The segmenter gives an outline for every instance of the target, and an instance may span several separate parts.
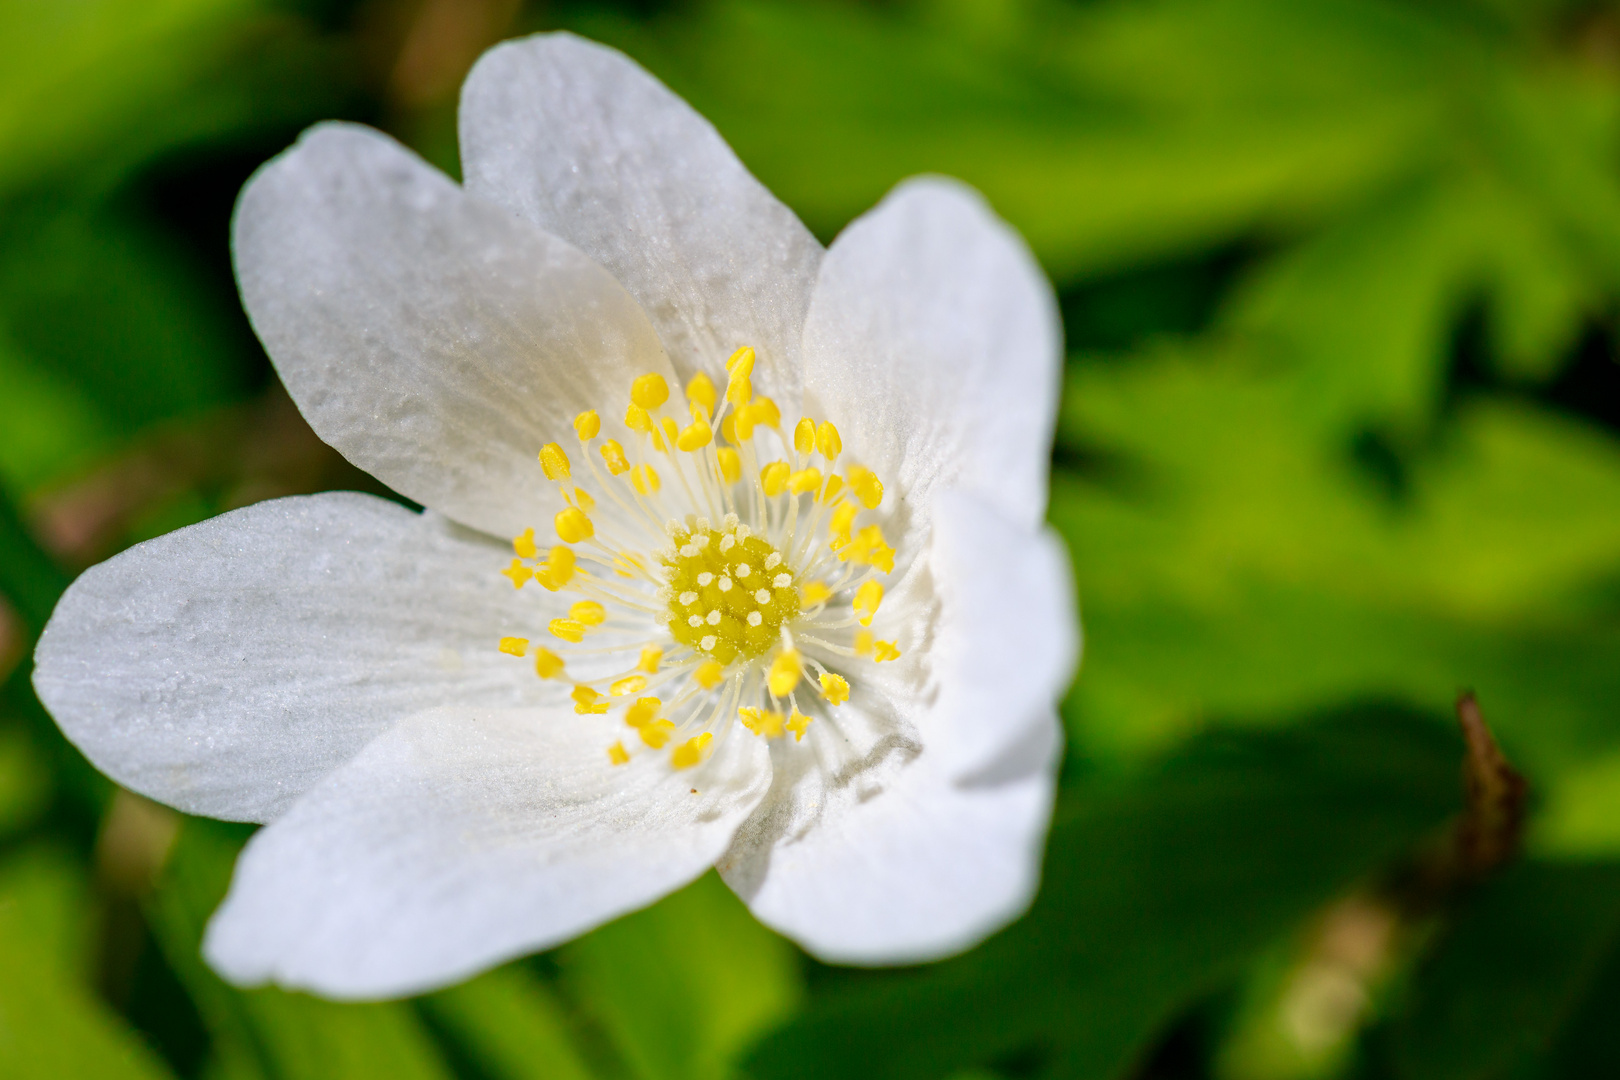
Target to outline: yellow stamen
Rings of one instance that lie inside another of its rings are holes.
[[[854,641],[854,651],[861,656],[870,656],[874,650],[875,635],[869,630],[862,629],[856,633]]]
[[[857,589],[852,606],[862,626],[869,626],[882,600],[884,593],[882,585],[876,581],[867,581]]]
[[[811,721],[810,717],[802,713],[795,707],[785,726],[787,730],[793,733],[795,742],[801,741]]]
[[[672,754],[671,765],[678,770],[693,767],[703,760],[713,737],[711,733],[705,732],[680,745]]]
[[[717,454],[721,472],[725,482],[729,485],[737,483],[741,476],[742,466],[741,457],[737,450],[727,447],[717,449]]]
[[[780,737],[782,733],[785,717],[779,712],[752,707],[741,707],[739,711],[739,717],[744,727],[755,734],[770,738]]]
[[[538,676],[543,679],[550,679],[561,675],[565,666],[563,659],[553,652],[540,646],[535,652],[535,669]]]
[[[530,641],[526,638],[506,636],[499,639],[498,650],[505,654],[520,657],[525,655]]]
[[[810,467],[791,474],[787,484],[788,488],[793,494],[798,495],[817,490],[821,484],[821,474],[818,468]]]
[[[699,665],[693,672],[693,677],[704,690],[712,689],[723,681],[724,675],[722,665],[715,661],[709,660]]]
[[[901,653],[893,642],[879,641],[874,642],[874,662],[883,662],[898,659]]]
[[[834,461],[842,451],[841,439],[835,426],[829,421],[825,421],[816,427],[815,437],[816,447],[828,461]]]
[[[631,430],[643,433],[653,433],[655,429],[650,414],[643,408],[633,403],[627,407],[625,423]]]
[[[873,565],[886,574],[893,570],[894,551],[885,541],[880,527],[876,525],[869,525],[860,530],[852,541],[838,551],[838,558],[843,561],[852,560],[858,564]]]
[[[833,511],[828,528],[828,545],[831,550],[837,552],[850,542],[853,523],[860,509],[854,503],[843,502]]]
[[[785,490],[792,474],[790,466],[784,461],[776,461],[768,464],[761,469],[760,480],[762,488],[766,496],[775,497]]]
[[[674,445],[679,437],[679,430],[678,426],[674,420],[668,417],[661,418],[661,426],[670,445]],[[655,444],[661,452],[664,448],[662,445],[657,445],[657,441],[655,438]]]
[[[546,565],[535,570],[534,576],[548,591],[556,591],[568,584],[574,576],[576,565],[576,558],[572,549],[564,545],[555,545],[549,551]]]
[[[701,418],[706,419],[712,418],[717,398],[716,390],[713,383],[706,374],[700,371],[687,384],[686,395],[692,409],[701,411]],[[693,411],[694,418],[698,418],[700,413]]]
[[[794,690],[801,678],[803,671],[803,661],[800,653],[794,649],[784,649],[774,660],[768,672],[767,683],[770,693],[777,698],[785,697]]]
[[[594,526],[585,512],[575,507],[570,507],[555,514],[554,526],[559,538],[566,543],[579,543],[594,536]]]
[[[578,438],[583,442],[587,442],[596,437],[600,430],[600,418],[597,412],[593,410],[587,410],[578,414],[574,420],[574,425]]]
[[[823,694],[829,704],[836,706],[842,705],[848,700],[850,689],[847,680],[841,676],[828,672],[824,672],[819,679]]]
[[[576,714],[582,715],[607,713],[609,706],[609,702],[602,698],[599,693],[587,686],[576,686],[571,694]]]
[[[544,473],[548,480],[555,480],[570,478],[570,463],[568,457],[559,444],[553,442],[544,445],[538,455]]]
[[[817,498],[825,504],[833,502],[842,492],[844,485],[844,480],[835,474],[827,476],[825,487]]]
[[[647,682],[646,677],[639,675],[631,675],[613,682],[610,687],[610,694],[614,697],[622,697],[637,693],[646,688]]]
[[[814,420],[809,417],[802,417],[795,426],[794,435],[794,445],[797,452],[801,454],[809,454],[815,450],[815,440],[816,426]]]
[[[584,511],[588,512],[594,508],[595,502],[594,498],[582,488],[576,487],[573,493],[575,505]]]
[[[875,509],[881,502],[883,495],[883,485],[872,471],[860,466],[850,466],[846,471],[852,491],[867,509]]]
[[[607,749],[611,764],[616,766],[626,764],[630,761],[630,756],[623,745],[622,741],[616,741]]]
[[[659,669],[663,654],[661,649],[652,645],[647,645],[642,648],[637,666],[639,670],[648,674],[655,674]]]
[[[754,424],[774,428],[779,426],[781,417],[779,408],[771,398],[760,396],[755,398],[746,408],[749,415]]]
[[[548,630],[555,637],[576,644],[582,641],[587,628],[579,622],[567,619],[558,618],[551,620],[548,624]]]
[[[661,488],[661,480],[658,474],[650,464],[644,464],[631,471],[631,482],[638,494],[647,495],[658,492]]]
[[[725,366],[728,373],[733,373],[739,363],[746,364],[744,374],[750,374],[756,355],[755,350],[748,346],[741,346],[725,361]]]
[[[509,566],[500,572],[511,580],[515,589],[521,589],[533,576],[533,572],[518,559],[514,558]]]
[[[698,450],[712,442],[713,434],[711,426],[704,419],[698,419],[679,432],[675,440],[677,446],[681,451],[692,452]]]
[[[537,557],[538,551],[535,541],[533,528],[526,528],[523,533],[513,539],[512,543],[516,555],[522,558],[531,559]]]
[[[662,707],[662,700],[653,696],[639,699],[626,710],[625,720],[628,725],[634,728],[641,728],[656,719]]]
[[[575,603],[569,608],[569,618],[573,621],[588,627],[598,626],[605,622],[607,617],[606,611],[602,604],[592,600],[583,600]]]
[[[622,446],[617,440],[609,439],[600,447],[600,452],[611,474],[617,476],[629,470],[631,466],[625,454]]]
[[[728,385],[726,391],[726,401],[739,408],[748,405],[752,398],[751,375],[756,357],[755,351],[750,347],[744,346],[732,354],[726,364],[729,375]]]
[[[667,719],[661,718],[648,722],[637,729],[641,739],[649,748],[658,749],[665,745],[675,730],[675,725]]]
[[[831,590],[824,582],[816,581],[805,582],[801,589],[802,605],[806,608],[813,607],[826,601],[832,595]]]
[[[665,380],[660,374],[650,373],[638,377],[632,382],[631,399],[634,404],[646,410],[655,410],[668,400],[669,390]]]

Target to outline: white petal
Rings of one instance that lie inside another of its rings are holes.
[[[298,801],[288,814],[256,835],[239,860],[231,891],[209,927],[204,954],[220,972],[241,985],[268,981],[345,999],[407,995],[455,981],[493,964],[553,944],[636,908],[694,879],[713,863],[770,781],[769,761],[757,740],[731,738],[700,768],[671,774],[667,753],[639,755],[626,766],[610,766],[605,747],[617,733],[607,718],[537,710],[482,711],[457,708],[412,717],[375,741],[352,762]]]
[[[331,124],[310,129],[295,146],[260,170],[243,192],[232,227],[236,271],[249,316],[296,403],[319,435],[355,463],[413,499],[479,529],[505,536],[548,521],[560,506],[537,464],[536,453],[547,440],[577,447],[570,421],[581,409],[599,408],[607,418],[627,400],[630,378],[651,370],[673,376],[652,328],[633,300],[602,267],[568,244],[471,196],[384,135],[358,126]]]
[[[1029,531],[1008,521],[980,498],[957,491],[940,491],[935,498],[931,576],[941,605],[926,660],[939,693],[932,708],[916,721],[919,735],[931,752],[939,752],[944,772],[957,777],[992,765],[1007,749],[1023,739],[1031,725],[1043,724],[1071,679],[1080,646],[1068,557],[1052,530]]]
[[[876,208],[849,226],[826,252],[806,323],[804,386],[808,406],[835,420],[851,460],[873,467],[910,515],[926,516],[930,489],[949,486],[979,493],[1016,523],[1032,529],[1044,516],[1047,471],[1059,385],[1061,330],[1052,289],[1022,241],[994,215],[976,193],[955,181],[924,177],[903,183]]]
[[[39,642],[33,683],[69,739],[97,766],[123,785],[188,812],[236,820],[270,820],[306,789],[403,716],[447,702],[509,706],[532,700],[539,683],[525,661],[496,653],[499,636],[524,634],[537,586],[517,596],[499,572],[511,553],[434,515],[420,515],[370,495],[333,493],[259,503],[147,542],[83,573],[62,598]]]
[[[1026,730],[1026,743],[997,772],[968,783],[951,781],[928,751],[908,762],[902,754],[821,788],[807,782],[790,791],[777,784],[719,864],[723,877],[749,905],[756,916],[826,962],[884,964],[928,961],[968,948],[1025,911],[1035,892],[1054,788],[1053,770],[1059,739],[1056,717],[1049,713],[1041,725]]]
[[[635,63],[614,50],[565,34],[545,34],[498,45],[479,59],[463,86],[460,115],[462,161],[469,190],[566,239],[606,266],[644,307],[683,374],[700,364],[714,374],[720,362],[740,345],[752,345],[759,353],[756,382],[761,392],[776,395],[785,412],[798,403],[798,355],[805,313],[821,252],[820,245],[791,212],[750,175],[710,124]]]

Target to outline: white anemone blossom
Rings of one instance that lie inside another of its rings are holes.
[[[825,248],[747,172],[708,122],[620,53],[559,33],[498,45],[469,74],[460,105],[464,187],[372,129],[318,125],[250,180],[234,215],[233,254],[246,310],[286,386],[317,434],[426,511],[348,492],[262,502],[140,545],[87,572],[67,591],[38,646],[35,686],[69,739],[120,784],[190,813],[268,824],[249,841],[203,947],[226,977],[360,999],[418,992],[569,938],[716,869],[759,919],[828,961],[869,964],[930,960],[970,946],[1026,908],[1037,882],[1061,739],[1055,709],[1079,647],[1066,559],[1043,523],[1061,344],[1051,289],[1019,239],[961,184],[931,177],[906,182]]]

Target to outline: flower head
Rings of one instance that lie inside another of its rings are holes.
[[[71,740],[119,782],[190,812],[269,823],[249,843],[204,948],[227,976],[361,998],[424,990],[578,933],[717,868],[760,918],[827,959],[871,963],[929,959],[967,946],[1020,912],[1034,890],[1059,738],[1054,708],[1077,648],[1065,561],[1042,525],[1059,342],[1051,292],[1019,241],[964,187],[938,178],[908,181],[825,250],[744,169],[703,119],[620,54],[566,35],[543,35],[496,47],[472,71],[462,97],[463,189],[376,132],[349,125],[318,126],[248,183],[233,225],[237,272],[249,314],[291,395],[322,438],[428,511],[418,514],[371,496],[334,494],[257,504],[142,545],[86,573],[65,596],[40,642],[35,686]]]

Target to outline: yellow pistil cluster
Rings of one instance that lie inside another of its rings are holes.
[[[668,751],[671,768],[690,768],[703,762],[736,726],[759,737],[805,739],[814,720],[850,700],[850,680],[826,664],[889,661],[901,655],[894,641],[878,641],[870,627],[885,595],[877,576],[893,571],[896,554],[877,523],[858,520],[883,502],[883,484],[869,468],[847,463],[837,472],[843,439],[833,423],[805,417],[785,431],[777,404],[753,393],[754,350],[742,347],[728,361],[724,394],[701,372],[685,386],[684,409],[674,410],[667,380],[654,373],[634,379],[620,432],[604,438],[601,414],[586,410],[573,421],[588,478],[575,482],[576,463],[558,442],[540,448],[539,465],[562,499],[552,524],[560,543],[543,548],[530,528],[513,540],[514,558],[503,572],[518,590],[535,580],[548,592],[572,594],[569,604],[544,623],[553,644],[531,649],[537,676],[567,684],[575,713],[589,717],[620,711],[630,734],[607,747],[612,764],[627,764],[639,750]],[[531,655],[530,639],[507,635],[496,646],[514,657]]]

